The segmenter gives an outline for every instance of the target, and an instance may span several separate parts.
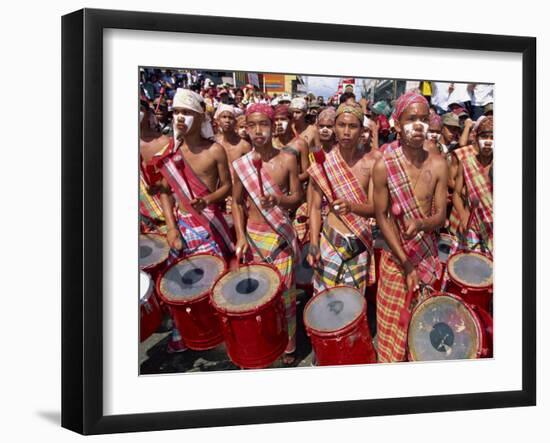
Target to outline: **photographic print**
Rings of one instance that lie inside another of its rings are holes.
[[[139,67],[137,102],[139,106],[139,234],[140,316],[139,371],[141,375],[248,369],[307,367],[493,358],[493,218],[494,84],[273,73],[201,70],[194,68]]]
[[[85,9],[63,16],[63,193],[62,426],[90,434],[329,419],[535,405],[536,401],[535,276],[536,238],[536,93],[535,38],[525,37],[141,12]],[[517,105],[522,117],[499,111],[501,99]],[[499,141],[498,168],[493,167],[495,139]]]

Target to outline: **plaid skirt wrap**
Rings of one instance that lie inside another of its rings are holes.
[[[283,238],[272,230],[269,224],[256,222],[248,220],[247,227],[247,233],[249,240],[254,243],[250,247],[253,257],[253,262],[262,263],[266,257],[272,257],[275,250],[275,254],[272,265],[276,267],[280,274],[283,280],[283,297],[285,308],[285,312],[287,323],[290,349],[287,348],[287,352],[294,352],[296,331],[296,292],[292,290],[294,285],[294,275],[293,271],[294,263],[294,257],[292,249]]]
[[[339,285],[345,285],[359,289],[364,294],[367,285],[372,284],[369,280],[369,276],[374,277],[374,272],[369,272],[369,268],[375,264],[370,260],[372,256],[361,242],[355,236],[351,235],[346,236],[333,228],[325,221],[321,234],[320,243],[321,260],[318,266],[314,271],[313,282],[315,294],[323,290]]]
[[[472,220],[471,228],[467,238],[469,246],[473,247],[476,244],[482,241],[487,249],[492,252],[493,248],[493,187],[486,170],[477,159],[477,149],[473,146],[467,146],[456,151],[457,158],[461,161],[463,167],[464,183],[466,189],[467,203],[471,208],[471,200],[475,197],[479,201],[479,205]]]
[[[407,328],[401,328],[399,325],[400,314],[405,304],[407,289],[405,275],[401,266],[392,256],[388,251],[383,250],[381,255],[380,272],[380,278],[378,288],[376,310],[377,327],[378,361],[384,363],[406,361],[407,355]],[[412,302],[413,306],[417,303],[417,297],[416,293]]]
[[[387,180],[390,193],[390,207],[395,201],[401,206],[402,216],[394,219],[398,229],[401,243],[410,261],[416,269],[419,277],[424,283],[432,284],[441,273],[442,266],[438,258],[437,239],[435,233],[419,232],[413,239],[405,239],[403,234],[406,230],[404,220],[412,218],[421,219],[425,217],[413,192],[410,180],[404,168],[404,155],[400,145],[394,148],[390,146],[386,150],[383,155],[387,173]]]
[[[159,198],[149,194],[149,185],[142,170],[140,168],[139,195],[139,205],[140,227],[141,232],[148,232],[166,234],[167,230],[164,217]]]
[[[208,238],[216,243],[226,258],[232,255],[235,250],[231,233],[219,205],[214,204],[208,205],[202,212],[197,212],[190,203],[192,197],[204,197],[211,192],[194,172],[174,143],[174,139],[171,139],[170,143],[158,153],[154,157],[152,162],[169,184],[174,194],[179,206],[183,207],[185,213],[193,218],[193,225],[200,225],[208,234]]]

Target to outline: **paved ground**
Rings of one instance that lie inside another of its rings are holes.
[[[167,317],[159,331],[140,344],[139,349],[140,374],[176,373],[204,371],[233,370],[240,369],[232,363],[226,353],[224,344],[207,351],[196,351],[188,350],[184,352],[169,354],[166,350],[170,338],[169,325],[170,321]],[[273,368],[304,366],[311,366],[313,355],[310,342],[305,332],[303,324],[303,310],[307,300],[299,298],[297,302],[297,337],[296,360],[292,365],[284,366],[280,359],[273,363]],[[374,315],[375,311],[374,306],[369,304],[368,311],[371,328],[375,323]]]

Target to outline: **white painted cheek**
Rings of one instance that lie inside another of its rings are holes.
[[[488,139],[483,139],[479,138],[478,140],[478,144],[480,148],[482,148],[489,149],[489,148],[494,150],[494,140]]]
[[[323,128],[320,132],[323,136],[328,137],[332,136],[333,132],[331,129],[327,128]]]
[[[238,130],[238,133],[240,137],[245,137],[246,135],[246,129],[244,128],[242,128]]]
[[[187,128],[187,132],[186,130],[187,133],[192,126],[194,121],[194,116],[189,115],[185,115],[184,118],[184,123]]]
[[[403,126],[403,128],[406,137],[409,138],[411,137],[414,131],[414,123],[408,123]]]
[[[288,121],[282,121],[280,122],[282,130],[284,133],[287,129],[288,125]]]
[[[262,136],[265,138],[269,138],[271,135],[271,129],[267,129],[263,131],[262,132]]]
[[[423,122],[419,122],[422,127],[422,132],[425,137],[428,132],[429,125],[428,124]]]
[[[144,112],[142,111],[140,111],[139,116],[139,120],[140,124],[142,123],[144,116]]]

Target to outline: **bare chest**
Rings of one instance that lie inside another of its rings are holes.
[[[431,212],[431,207],[436,185],[436,176],[430,163],[425,163],[421,168],[417,168],[412,165],[406,165],[405,170],[409,178],[412,191],[425,214]]]

